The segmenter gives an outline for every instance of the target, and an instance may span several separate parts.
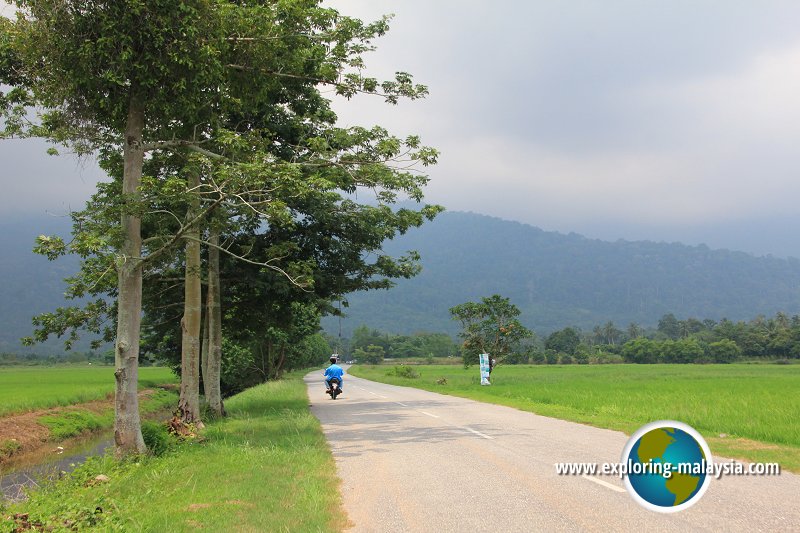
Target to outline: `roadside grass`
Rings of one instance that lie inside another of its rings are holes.
[[[480,386],[478,367],[414,366],[421,378],[409,379],[387,371],[387,366],[354,366],[348,371],[353,375],[381,382],[411,387],[509,406],[543,415],[631,433],[646,423],[664,419],[681,421],[695,428],[706,438],[713,454],[759,462],[779,462],[784,469],[800,473],[800,366],[731,364],[727,365],[540,365],[500,366],[493,373],[491,386]]]
[[[105,398],[114,392],[114,367],[98,366],[55,366],[53,367],[0,367],[0,416],[59,406],[66,406]],[[139,367],[139,389],[149,388],[168,383],[177,383],[177,378],[169,368],[161,367]]]
[[[150,456],[119,462],[108,456],[93,459],[77,469],[73,475],[33,493],[29,501],[8,507],[0,516],[0,526],[6,526],[1,517],[28,512],[28,521],[59,529],[118,531],[193,531],[200,528],[212,531],[339,531],[346,526],[333,459],[318,422],[309,411],[305,385],[301,373],[294,373],[282,381],[268,383],[248,390],[226,401],[227,418],[210,423],[203,434],[204,440],[176,445],[159,458]],[[101,473],[111,479],[101,484],[93,479]]]

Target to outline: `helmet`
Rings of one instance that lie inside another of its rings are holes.
[[[329,359],[331,363],[336,363],[338,360],[338,356],[336,355],[331,355]]]

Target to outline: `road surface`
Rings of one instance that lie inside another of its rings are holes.
[[[787,472],[771,477],[725,477],[714,479],[702,499],[688,510],[665,515],[641,508],[627,493],[620,478],[608,476],[557,476],[554,465],[561,462],[618,462],[628,438],[625,434],[545,417],[509,408],[403,387],[398,387],[346,376],[343,394],[334,402],[325,394],[320,371],[306,376],[313,413],[319,418],[336,460],[344,502],[353,532],[677,531],[800,531],[800,477]]]

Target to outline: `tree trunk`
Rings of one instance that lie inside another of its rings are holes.
[[[181,321],[182,333],[182,356],[179,410],[181,420],[185,423],[192,423],[202,428],[199,397],[200,341],[201,311],[202,306],[201,283],[200,237],[199,224],[194,225],[186,231],[185,289],[184,315]],[[196,193],[192,199],[187,214],[187,223],[195,218],[200,209],[200,199]],[[188,189],[196,191],[199,184],[199,175],[194,171],[189,171],[187,178]]]
[[[206,311],[203,316],[202,321],[201,362],[201,375],[204,393],[208,397],[208,361],[209,339],[210,302],[211,295],[207,287],[206,292]]]
[[[141,221],[138,216],[122,213],[121,224],[124,236],[118,266],[118,295],[117,328],[115,347],[115,419],[114,432],[117,456],[146,452],[146,447],[142,436],[137,393],[138,385],[138,365],[142,302],[141,235]],[[141,180],[144,154],[142,144],[144,124],[144,105],[136,96],[131,96],[125,132],[124,148],[123,195],[130,196],[137,195]]]
[[[283,342],[281,345],[279,359],[274,371],[273,375],[274,379],[280,379],[283,371],[283,366],[285,362],[286,358],[286,346]]]
[[[220,378],[221,372],[221,345],[222,339],[221,316],[221,297],[219,251],[219,229],[212,223],[209,236],[208,275],[208,336],[207,373],[204,378],[206,398],[212,412],[219,416],[224,416],[225,412],[221,394]]]

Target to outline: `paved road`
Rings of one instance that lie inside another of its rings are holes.
[[[509,408],[407,388],[387,385],[347,376],[343,395],[334,402],[325,394],[320,375],[316,373],[306,376],[313,413],[320,419],[336,460],[345,506],[354,532],[571,531],[800,531],[800,477],[786,472],[777,477],[725,477],[713,481],[702,499],[687,511],[666,515],[646,510],[633,501],[617,477],[556,476],[555,462],[618,462],[627,439],[623,433],[547,418]]]

